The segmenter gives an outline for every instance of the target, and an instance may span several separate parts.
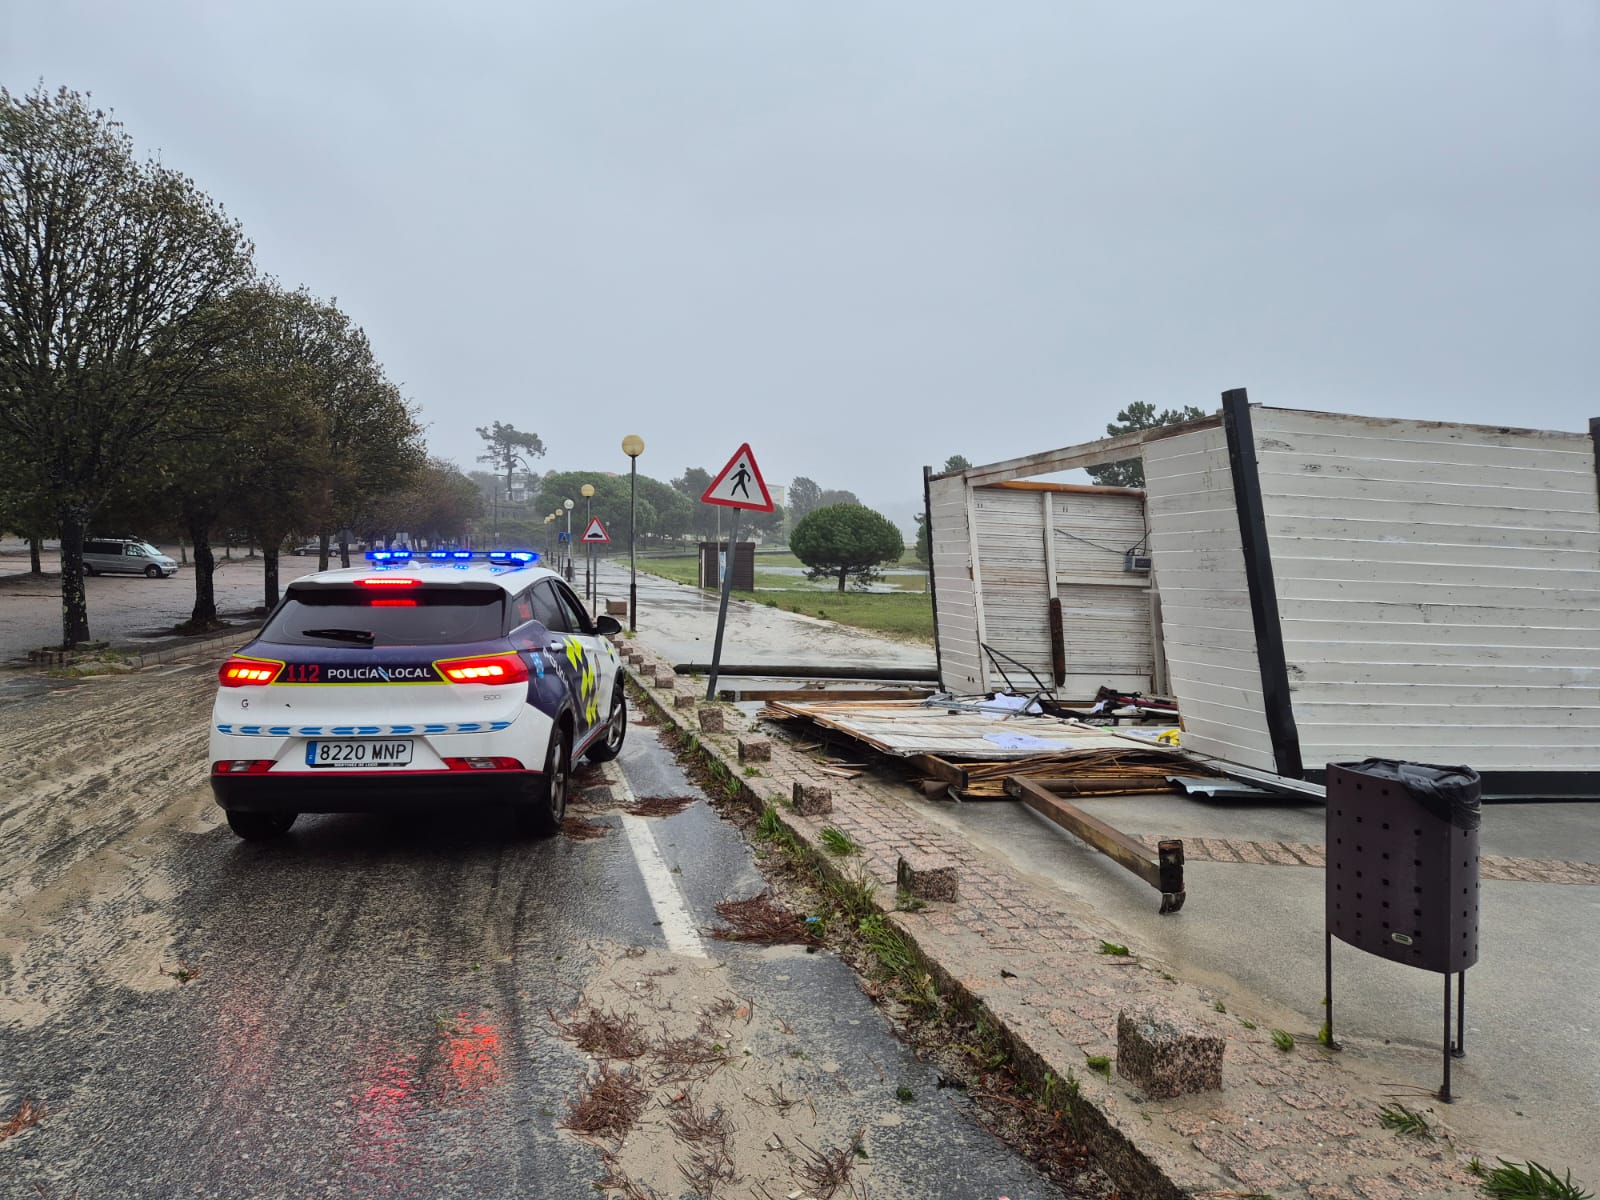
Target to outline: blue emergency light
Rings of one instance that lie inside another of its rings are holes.
[[[427,553],[427,558],[434,562],[465,562],[476,560],[505,564],[512,563],[527,565],[537,563],[541,556],[536,552],[525,550],[434,550]],[[375,564],[398,565],[413,561],[413,552],[406,548],[366,551],[365,558]]]

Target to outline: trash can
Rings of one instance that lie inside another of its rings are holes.
[[[1440,1098],[1449,1100],[1449,1056],[1464,1054],[1464,971],[1479,959],[1479,843],[1481,779],[1474,769],[1372,758],[1356,763],[1329,763],[1326,780],[1326,952],[1328,1035],[1332,1041],[1332,937],[1376,956],[1445,975],[1445,1077]],[[1450,1046],[1451,974],[1459,976],[1456,1045]]]
[[[1468,767],[1446,767],[1370,758],[1355,764],[1329,764],[1327,772],[1327,921],[1333,936],[1370,953],[1436,973],[1458,973],[1474,964],[1478,957],[1480,777]]]

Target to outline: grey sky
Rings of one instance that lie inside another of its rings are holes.
[[[977,463],[1088,439],[1128,401],[1214,408],[1219,391],[1243,384],[1258,402],[1579,430],[1600,410],[1600,13],[1596,0],[1268,3],[724,3],[226,4],[216,0],[0,0],[0,83],[85,88],[120,115],[137,143],[191,174],[247,224],[264,270],[338,300],[369,332],[380,357],[423,411],[432,450],[469,467],[479,447],[471,427],[499,418],[540,432],[551,451],[541,467],[626,469],[621,435],[645,437],[641,470],[668,479],[692,464],[714,470],[746,439],[772,483],[805,474],[906,517],[920,493],[920,466],[959,451]]]

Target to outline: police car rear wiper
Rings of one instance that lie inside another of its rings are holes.
[[[310,629],[302,631],[304,636],[350,641],[371,646],[376,636],[372,631],[336,628]]]

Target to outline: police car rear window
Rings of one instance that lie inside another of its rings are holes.
[[[503,634],[503,591],[433,587],[406,588],[403,594],[374,594],[365,588],[290,589],[286,601],[261,631],[261,640],[278,644],[317,647],[446,645],[498,639]]]

